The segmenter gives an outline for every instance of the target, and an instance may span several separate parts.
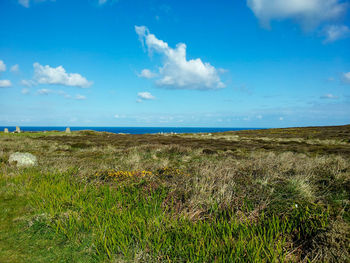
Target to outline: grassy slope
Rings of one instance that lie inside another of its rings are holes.
[[[296,261],[305,260],[344,262],[349,260],[349,177],[350,167],[347,151],[350,147],[343,135],[345,129],[333,127],[331,142],[321,128],[307,137],[304,129],[300,138],[286,129],[287,136],[283,136],[283,130],[273,131],[257,131],[255,138],[252,134],[238,133],[215,134],[211,136],[129,136],[83,132],[67,136],[62,134],[28,134],[0,136],[1,169],[0,184],[0,262],[100,262],[104,261],[177,262],[224,262],[238,260],[246,262]],[[18,169],[7,164],[8,155],[15,151],[29,151],[39,156],[39,166],[32,169]],[[294,143],[281,148],[288,138],[298,139],[297,151]],[[141,177],[141,170],[152,170],[152,175]],[[332,155],[328,154],[327,148],[331,143]],[[133,174],[117,171],[138,171]],[[261,150],[268,145],[270,150]]]

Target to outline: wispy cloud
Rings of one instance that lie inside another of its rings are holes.
[[[55,93],[62,96],[67,99],[71,99],[73,97],[64,91],[60,90],[56,92]]]
[[[0,61],[0,72],[2,72],[6,71],[6,65],[1,59]]]
[[[29,8],[29,0],[18,0],[18,3],[23,6],[27,8]]]
[[[36,85],[36,83],[32,80],[21,80],[20,84],[21,82],[21,85],[28,87],[31,87]]]
[[[30,0],[18,0],[18,3],[24,7],[28,8],[30,7],[30,3],[33,2],[37,2],[37,3],[49,1],[51,2],[55,2],[57,0],[38,0],[34,1]]]
[[[12,84],[10,80],[6,80],[6,79],[4,80],[0,80],[0,88],[7,88],[12,86]],[[1,59],[0,61],[0,72],[2,72],[6,71],[6,65]]]
[[[79,95],[76,95],[75,99],[78,100],[86,100],[87,99],[86,96],[78,94]]]
[[[78,94],[75,96],[74,97],[65,92],[66,91],[61,90],[55,91],[56,90],[47,89],[43,88],[45,89],[41,89],[37,90],[37,93],[41,95],[50,95],[48,94],[58,95],[63,97],[66,99],[84,100],[85,100],[88,98],[84,95]],[[27,94],[29,93],[29,89],[25,88],[26,89],[22,89],[22,94]]]
[[[98,4],[101,5],[103,5],[107,3],[114,3],[119,1],[117,0],[98,0]]]
[[[326,94],[319,97],[322,99],[338,99],[339,97],[332,94]]]
[[[343,73],[343,81],[348,84],[350,84],[350,72],[346,72],[348,73]]]
[[[326,26],[324,30],[324,35],[325,33],[326,38],[323,43],[327,43],[334,42],[341,39],[346,38],[350,36],[350,30],[347,26],[343,25],[328,25],[330,26]]]
[[[39,93],[37,94],[43,95],[47,95],[51,93],[53,93],[53,91],[49,89],[40,89],[36,91]]]
[[[17,64],[13,65],[10,69],[10,71],[15,73],[19,71],[19,66],[20,65]]]
[[[21,91],[21,93],[25,95],[30,93],[30,90],[27,88],[23,88]]]
[[[159,68],[159,76],[161,77],[156,80],[156,84],[162,87],[174,88],[175,89],[191,89],[204,90],[224,88],[225,84],[220,79],[218,70],[209,63],[203,63],[200,58],[187,60],[186,55],[186,45],[182,43],[177,44],[175,49],[171,48],[167,43],[162,40],[158,39],[155,35],[150,33],[147,27],[143,26],[135,26],[135,30],[138,35],[142,45],[147,47],[149,53],[155,52],[163,55],[164,61],[162,67]]]
[[[92,85],[92,82],[89,81],[84,77],[77,73],[67,73],[65,69],[61,65],[55,68],[48,66],[50,65],[43,66],[38,63],[33,63],[34,71],[34,81],[40,84],[62,85],[67,86],[86,88]]]

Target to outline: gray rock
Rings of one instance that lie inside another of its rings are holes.
[[[16,130],[15,131],[16,133],[20,133],[21,131],[19,126],[16,126]]]
[[[67,127],[65,131],[67,133],[71,133],[71,131],[69,127]]]
[[[9,132],[8,128],[5,128],[4,131],[4,133],[9,133]]]
[[[17,152],[12,154],[11,154],[9,158],[9,163],[16,163],[17,167],[26,167],[33,166],[37,164],[37,157],[29,153],[23,153]]]

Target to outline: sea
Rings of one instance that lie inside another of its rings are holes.
[[[90,130],[102,132],[120,133],[131,134],[146,134],[169,133],[210,133],[232,131],[246,130],[250,130],[263,129],[261,128],[229,128],[207,127],[69,127],[73,131],[86,130]],[[39,132],[40,131],[65,131],[66,127],[60,126],[55,127],[53,126],[22,126],[19,128],[23,131]],[[4,128],[8,128],[10,132],[15,131],[16,127],[12,126],[0,126],[0,130],[4,132]]]

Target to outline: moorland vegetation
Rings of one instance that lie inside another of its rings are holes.
[[[350,126],[321,127],[259,130],[204,134],[150,135],[126,135],[87,131],[73,132],[69,134],[58,132],[47,132],[11,134],[0,133],[0,262],[350,262]],[[9,164],[9,156],[15,152],[29,152],[37,157],[38,165],[31,167],[17,167],[15,163]]]

